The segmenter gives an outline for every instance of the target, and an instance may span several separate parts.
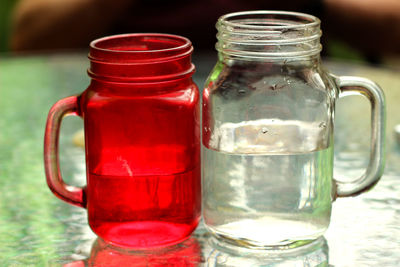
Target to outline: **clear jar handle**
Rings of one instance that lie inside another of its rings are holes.
[[[81,188],[65,184],[60,171],[58,149],[60,127],[62,120],[65,116],[73,115],[78,116],[78,96],[71,96],[60,100],[53,105],[49,112],[46,125],[44,141],[44,163],[47,183],[52,192],[61,199],[71,204],[81,207],[85,207],[86,205],[84,190]]]
[[[367,79],[358,77],[346,76],[337,77],[333,76],[340,90],[339,97],[350,95],[362,95],[369,99],[371,106],[371,130],[370,157],[368,166],[364,174],[356,180],[349,182],[344,182],[336,181],[337,186],[336,191],[336,195],[339,197],[354,196],[366,191],[375,185],[380,179],[383,174],[385,162],[385,125],[386,121],[385,98],[383,91],[377,84]]]

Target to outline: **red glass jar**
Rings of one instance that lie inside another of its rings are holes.
[[[46,127],[44,157],[48,185],[55,195],[72,204],[87,208],[90,227],[101,238],[116,245],[143,248],[174,244],[188,237],[198,224],[201,204],[200,171],[199,95],[198,89],[192,80],[195,66],[191,63],[192,45],[188,39],[178,36],[162,34],[129,34],[107,37],[91,42],[89,57],[91,64],[88,73],[92,79],[88,88],[79,96],[72,96],[58,101],[50,110]],[[82,117],[84,121],[87,179],[87,187],[81,188],[66,185],[63,181],[58,166],[58,134],[62,117],[66,115],[77,115]]]

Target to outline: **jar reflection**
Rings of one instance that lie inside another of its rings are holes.
[[[74,267],[94,267],[105,266],[109,267],[140,266],[199,266],[220,267],[224,266],[237,267],[257,266],[280,267],[288,266],[289,267],[317,267],[329,266],[329,249],[326,239],[322,237],[308,244],[295,248],[287,248],[279,250],[251,249],[244,247],[237,246],[215,238],[201,224],[193,236],[181,243],[173,246],[156,249],[146,250],[132,250],[116,247],[107,243],[98,238],[93,244],[90,252],[84,253],[90,256],[85,260],[70,262],[65,265],[65,259],[61,259],[64,263],[60,265],[60,259],[56,260],[51,266]]]
[[[109,267],[142,266],[193,266],[191,267],[199,266],[202,260],[201,253],[201,248],[199,243],[196,239],[192,237],[181,243],[176,245],[157,249],[141,250],[133,250],[114,246],[99,239],[95,241],[92,247],[89,259],[65,264],[63,267],[84,267],[82,266],[95,267],[105,266]]]

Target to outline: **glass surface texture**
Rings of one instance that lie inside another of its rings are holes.
[[[177,243],[188,237],[198,224],[200,213],[200,171],[199,92],[191,78],[194,68],[190,59],[192,47],[189,41],[182,37],[158,34],[139,34],[107,37],[92,42],[89,57],[92,62],[88,72],[92,79],[90,86],[77,98],[67,98],[55,104],[55,110],[69,99],[77,114],[83,118],[84,124],[86,156],[87,182],[81,202],[74,203],[61,191],[61,197],[73,204],[87,208],[89,224],[93,231],[103,239],[118,245],[130,247],[153,247]],[[58,190],[53,173],[48,171],[49,186],[57,195]],[[51,110],[46,134],[50,136],[52,116]],[[78,188],[73,190],[66,188],[67,192],[79,192],[83,190]],[[48,153],[57,153],[56,149]]]
[[[206,227],[216,236],[243,246],[273,248],[277,246],[288,248],[306,244],[324,234],[329,225],[331,213],[331,202],[337,197],[336,184],[333,178],[333,123],[335,103],[342,89],[336,80],[323,69],[319,53],[321,49],[319,42],[320,35],[319,20],[312,16],[300,13],[256,11],[227,14],[218,20],[217,49],[220,57],[206,82],[203,94],[203,214]],[[351,190],[363,190],[369,186],[351,186]],[[374,177],[375,181],[381,176],[381,172]],[[384,130],[373,127],[377,133]]]

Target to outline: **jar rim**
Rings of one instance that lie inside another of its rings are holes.
[[[157,33],[129,33],[125,34],[120,34],[103,37],[92,41],[90,44],[90,48],[98,50],[105,52],[114,53],[127,53],[131,54],[138,53],[147,53],[162,52],[166,52],[180,50],[187,48],[192,46],[190,40],[185,37],[171,34]],[[160,49],[138,50],[119,50],[110,48],[106,48],[99,46],[102,43],[108,42],[116,40],[127,39],[131,39],[133,38],[158,38],[159,40],[166,39],[177,41],[181,41],[181,45],[176,46],[167,48]]]
[[[168,80],[179,79],[183,77],[190,77],[194,71],[194,66],[191,62],[191,56],[193,51],[193,47],[191,41],[184,37],[172,34],[154,33],[128,33],[108,36],[94,40],[90,44],[90,48],[88,57],[90,61],[90,67],[88,71],[89,76],[116,81],[139,82],[151,82],[163,80]]]
[[[287,11],[257,10],[252,11],[245,11],[229,13],[220,17],[218,20],[219,23],[223,23],[226,27],[240,28],[244,30],[252,30],[256,31],[265,30],[280,30],[299,29],[303,28],[314,27],[320,25],[320,20],[315,16],[309,14],[298,12]],[[254,25],[234,22],[240,20],[241,17],[245,17],[251,15],[260,15],[289,17],[298,19],[298,23],[289,24],[281,25],[278,24],[274,25],[269,24],[261,25]]]
[[[216,49],[224,55],[233,56],[243,58],[258,58],[262,60],[270,58],[297,58],[319,54],[322,48],[320,41],[321,34],[320,25],[320,20],[315,16],[297,12],[281,11],[255,10],[231,13],[221,16],[216,25],[218,31]]]

